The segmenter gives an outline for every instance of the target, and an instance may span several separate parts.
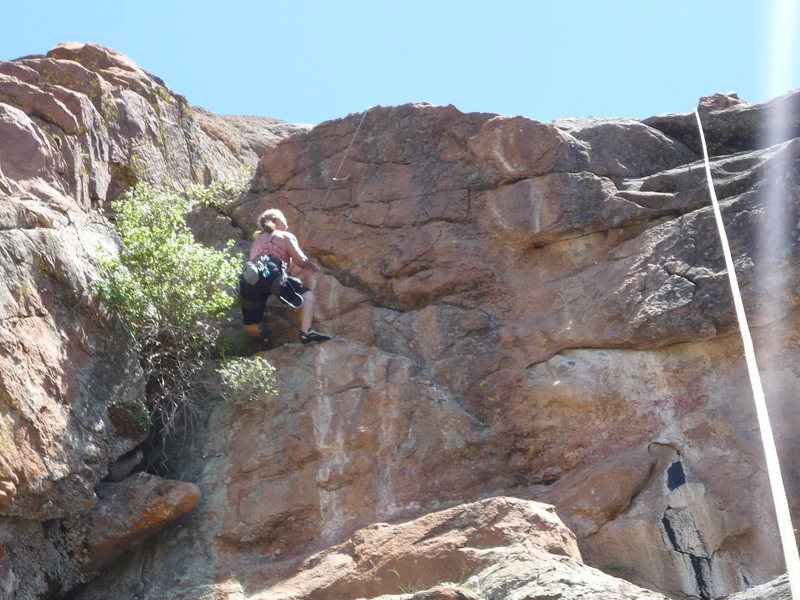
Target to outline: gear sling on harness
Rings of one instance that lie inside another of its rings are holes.
[[[303,304],[303,299],[295,290],[286,273],[286,263],[276,256],[271,254],[259,256],[255,261],[246,262],[240,278],[239,289],[242,306],[246,309],[254,309],[263,308],[264,303],[269,295],[274,295],[283,302],[294,308],[298,308]]]

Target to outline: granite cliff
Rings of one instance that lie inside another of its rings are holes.
[[[0,598],[101,598],[304,598],[720,598],[763,583],[785,594],[784,571],[742,351],[708,194],[693,114],[658,115],[649,119],[564,119],[550,123],[423,104],[381,107],[309,127],[264,118],[220,116],[195,107],[122,54],[91,44],[62,44],[47,54],[0,63],[0,589]],[[184,187],[224,177],[243,166],[255,170],[247,195],[224,212],[205,211],[191,220],[199,239],[217,246],[232,238],[242,247],[261,209],[281,207],[306,251],[324,268],[309,278],[318,296],[318,323],[336,339],[310,348],[295,343],[296,315],[275,307],[266,317],[281,346],[264,354],[278,369],[281,396],[263,405],[240,407],[209,396],[201,425],[170,448],[169,469],[154,473],[142,469],[142,440],[116,429],[108,406],[145,393],[131,336],[90,294],[99,249],[116,245],[105,205],[139,180]],[[799,410],[792,398],[798,383],[797,265],[800,93],[750,106],[731,94],[704,98],[700,104],[714,175],[764,375],[792,511],[800,509]],[[777,247],[761,234],[773,219],[766,206],[773,197],[781,198],[780,222],[790,224]]]

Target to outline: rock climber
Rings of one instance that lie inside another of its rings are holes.
[[[298,340],[303,344],[326,341],[332,338],[311,328],[314,314],[315,295],[299,278],[288,275],[294,265],[301,268],[316,270],[316,266],[302,251],[295,236],[288,229],[288,222],[282,211],[273,208],[265,211],[257,220],[261,231],[256,233],[249,252],[249,258],[239,282],[244,329],[247,336],[258,340],[260,350],[272,349],[273,345],[267,328],[263,321],[263,315],[268,297],[274,295],[290,306],[300,309],[301,328]]]

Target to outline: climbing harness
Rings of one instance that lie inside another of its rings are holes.
[[[336,171],[330,182],[323,201],[323,206],[327,198],[331,191],[334,182],[343,182],[352,178],[352,172],[343,177],[339,177],[339,173],[347,157],[367,114],[372,107],[368,107],[362,115]]]
[[[303,298],[295,290],[286,272],[286,264],[277,256],[270,254],[259,256],[255,261],[247,261],[240,276],[239,289],[240,300],[243,307],[247,309],[255,309],[263,307],[263,300],[271,294],[284,303],[294,308],[299,308],[303,303]],[[255,293],[255,298],[249,298],[245,296]],[[250,286],[246,291],[245,284]]]
[[[703,128],[699,112],[695,109],[704,158],[706,175],[716,222],[720,237],[744,349],[766,461],[767,471],[773,498],[791,592],[793,600],[800,600],[800,556],[796,542],[773,433],[771,426],[764,393],[755,355],[754,347],[743,304],[730,249],[712,179],[710,164]]]

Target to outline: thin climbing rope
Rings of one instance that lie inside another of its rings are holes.
[[[340,179],[338,176],[360,129],[368,112],[373,107],[368,107],[362,115],[342,158],[336,171],[332,177],[323,200],[323,207],[330,193],[334,182],[350,178],[352,174],[348,174],[346,178]]]
[[[746,359],[766,461],[768,476],[772,493],[790,587],[793,600],[800,600],[800,556],[795,537],[774,438],[750,332],[735,271],[732,257],[713,182],[704,132],[699,112],[695,110],[704,157],[707,180],[717,226],[721,240],[728,274]]]

